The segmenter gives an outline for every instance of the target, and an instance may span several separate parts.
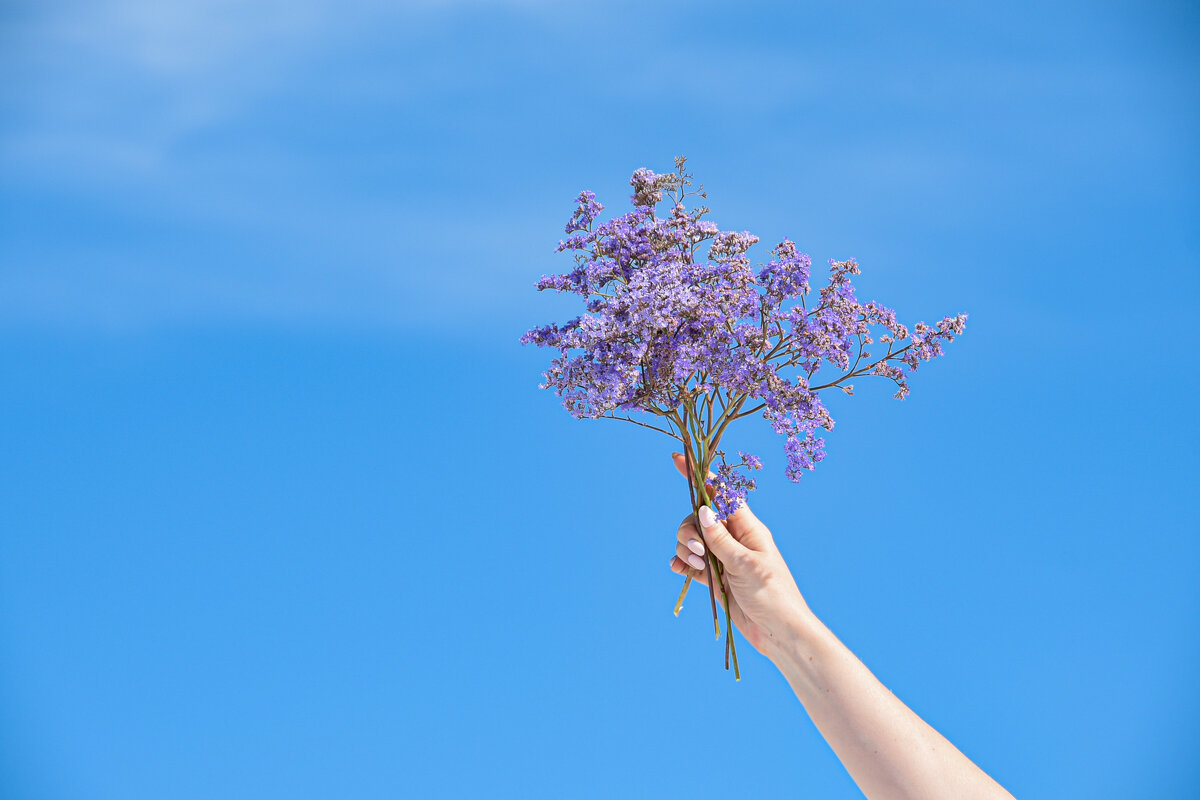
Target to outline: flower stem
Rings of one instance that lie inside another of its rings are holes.
[[[694,479],[696,460],[692,454],[691,439],[684,432],[684,451],[689,493],[689,501],[694,513],[698,512],[701,501],[698,499]],[[689,568],[674,610],[674,615],[678,617],[685,597],[687,593],[694,574],[693,570]],[[682,421],[680,421],[681,430],[684,430]]]
[[[683,602],[693,577],[692,571],[689,569],[684,583],[674,608],[674,615],[678,617],[682,607]]]
[[[714,626],[714,638],[719,641],[720,635],[719,617],[714,585],[720,577],[715,574],[719,562],[712,553],[704,537],[703,532],[698,530],[699,535],[709,560],[710,577],[708,583]],[[696,509],[698,511],[700,505],[707,505],[709,501],[702,484],[697,483],[697,489],[699,502]]]
[[[729,669],[730,656],[732,655],[733,667],[735,674],[735,680],[740,681],[740,670],[738,664],[735,645],[729,600],[723,579],[721,587],[726,623],[726,646],[725,669]],[[719,568],[723,575],[723,566]]]
[[[721,632],[715,592],[720,591],[725,613],[726,636],[725,651],[725,669],[729,669],[731,658],[736,680],[740,681],[740,671],[737,658],[728,596],[722,579],[723,567],[708,547],[701,530],[700,537],[705,546],[709,569],[708,586],[714,626],[714,637],[719,642]],[[703,455],[697,459],[690,446],[695,439],[685,442],[684,454],[688,470],[689,496],[695,513],[702,505],[711,505],[705,482],[694,479],[697,474],[708,475],[707,468]],[[696,572],[689,568],[673,613],[678,617],[685,597]]]

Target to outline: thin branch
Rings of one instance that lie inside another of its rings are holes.
[[[732,421],[737,418],[738,413],[743,405],[750,396],[747,394],[740,397],[731,408],[732,414],[724,416],[722,422],[713,435],[709,445],[710,448],[716,448],[719,444],[725,430]]]
[[[682,442],[683,438],[668,430],[634,420],[628,416],[622,417],[611,415],[602,415],[596,419],[609,419],[629,422],[636,425],[663,433]]]
[[[849,372],[843,375],[835,381],[815,387],[811,387],[811,391],[817,391],[836,386],[846,379],[860,375],[866,374],[879,364],[897,357],[913,346],[910,344],[864,367],[860,370]]]
[[[755,407],[739,413],[732,417],[730,421],[751,415],[767,407],[765,402],[755,406]]]

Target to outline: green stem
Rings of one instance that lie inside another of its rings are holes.
[[[702,531],[698,529],[698,533],[703,544],[710,563],[710,578],[708,586],[714,625],[714,638],[719,641],[720,635],[719,617],[714,586],[715,582],[712,578],[711,571],[716,561],[705,539]],[[700,505],[708,505],[708,497],[701,481],[697,486],[699,504],[696,510],[698,511]]]
[[[681,610],[684,599],[687,593],[693,578],[690,568],[674,608],[674,614],[677,618]]]
[[[726,623],[726,654],[725,669],[729,669],[730,656],[732,653],[733,666],[735,674],[735,680],[740,681],[740,671],[737,660],[736,649],[733,632],[733,627],[731,621],[731,613],[729,599],[724,587],[724,582],[722,579],[722,596],[724,603]],[[719,567],[720,571],[723,573],[723,567]]]
[[[700,506],[711,506],[705,479],[708,473],[710,450],[713,444],[699,436],[698,420],[689,413],[684,419],[697,425],[680,425],[683,436],[685,460],[689,475],[689,498],[692,502],[694,513],[698,513]],[[720,616],[717,608],[716,591],[720,591],[725,613],[726,633],[725,656],[725,666],[728,671],[731,658],[736,680],[740,680],[740,669],[738,663],[728,596],[722,579],[723,567],[709,548],[702,531],[698,531],[701,540],[704,544],[710,572],[708,586],[716,641],[720,639]],[[673,612],[678,616],[695,571],[689,569]]]

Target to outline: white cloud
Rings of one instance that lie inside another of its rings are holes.
[[[125,324],[210,313],[269,319],[329,315],[386,320],[410,290],[429,299],[413,315],[421,321],[451,303],[491,309],[513,297],[496,298],[497,269],[523,291],[535,275],[559,265],[550,252],[568,197],[551,209],[534,187],[484,185],[457,198],[430,198],[408,175],[429,176],[431,154],[407,145],[442,135],[453,147],[433,148],[443,157],[473,162],[491,158],[490,140],[437,126],[463,120],[443,108],[427,113],[427,97],[487,98],[492,88],[514,91],[514,77],[553,80],[560,65],[531,52],[503,53],[514,74],[487,71],[493,51],[479,58],[468,48],[429,67],[420,58],[460,42],[457,23],[482,6],[501,6],[515,14],[538,14],[537,37],[576,32],[563,18],[576,12],[536,0],[430,0],[397,6],[377,0],[343,5],[329,0],[103,0],[37,6],[7,34],[6,66],[20,77],[0,99],[0,167],[13,185],[62,199],[94,228],[116,221],[112,229],[0,246],[0,315]],[[797,146],[813,154],[806,180],[836,193],[843,184],[912,191],[987,178],[980,170],[1008,171],[1012,164],[995,157],[982,162],[953,136],[928,138],[938,115],[953,114],[953,124],[996,119],[996,100],[1087,96],[1110,79],[1099,70],[965,57],[951,70],[947,58],[880,69],[887,60],[838,61],[827,51],[732,43],[698,58],[695,43],[638,30],[597,69],[601,76],[588,98],[600,113],[679,101],[682,137],[700,118],[753,139],[758,156],[775,151],[793,161]],[[838,114],[849,103],[908,114],[909,128],[839,130]],[[356,124],[360,112],[385,126],[378,151],[346,152],[338,137],[369,141],[373,132]],[[304,126],[307,112],[345,115],[324,133],[292,136],[284,125]],[[733,152],[725,161],[744,196],[753,180],[761,191],[781,191],[774,176],[736,174]],[[1037,140],[1078,148],[1108,146],[1104,139],[1065,135]],[[598,42],[621,32],[621,19],[608,16],[586,30]],[[631,119],[628,142],[671,141],[672,133],[643,133]],[[513,139],[533,132],[512,127],[540,122],[517,114],[501,119]],[[200,236],[232,244],[190,252],[185,244]],[[371,181],[373,168],[388,176],[386,189]],[[1015,141],[1032,133],[1014,128],[1003,135]],[[439,247],[453,255],[434,263]]]
[[[39,5],[11,24],[9,60],[23,81],[7,88],[11,122],[0,131],[0,143],[9,154],[43,152],[59,160],[101,159],[96,165],[122,169],[131,159],[144,164],[159,163],[170,144],[186,134],[249,112],[256,101],[289,84],[298,66],[332,49],[348,46],[362,31],[385,28],[398,48],[449,11],[476,6],[500,6],[520,10],[540,7],[540,0],[420,0],[416,2],[309,0],[102,0]],[[113,163],[103,161],[106,153],[119,156]]]
[[[420,19],[466,7],[485,6],[532,9],[550,6],[547,0],[412,0],[397,2],[381,0],[175,0],[101,0],[42,6],[42,12],[29,20],[33,33],[107,57],[127,61],[154,75],[178,77],[225,70],[243,60],[284,58],[315,39],[393,19]]]
[[[155,0],[110,0],[98,3],[87,3],[56,14],[46,33],[71,46],[84,48],[95,54],[128,61],[152,74],[168,76],[192,75],[224,66],[258,52],[295,45],[315,32],[333,9],[331,3],[308,0],[253,0],[190,0],[183,2],[159,2]]]

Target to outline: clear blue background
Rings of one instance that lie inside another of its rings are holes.
[[[905,322],[969,312],[968,333],[914,377],[912,398],[900,404],[882,382],[830,400],[838,423],[822,465],[797,487],[783,480],[781,443],[750,419],[729,443],[765,457],[755,508],[771,525],[813,608],[897,695],[1021,798],[1191,798],[1200,788],[1196,309],[1200,247],[1200,17],[1193,3],[772,4],[476,2],[375,3],[106,0],[4,5],[0,41],[0,792],[5,798],[858,797],[856,789],[772,666],[743,643],[743,681],[723,672],[702,596],[670,615],[680,580],[666,569],[687,495],[668,458],[672,441],[635,427],[573,421],[537,383],[549,354],[517,346],[524,328],[575,314],[569,299],[537,295],[533,280],[570,262],[552,252],[580,188],[623,212],[631,171],[687,154],[721,226],[799,242],[818,263],[854,256],[864,265],[859,294],[896,307]]]

